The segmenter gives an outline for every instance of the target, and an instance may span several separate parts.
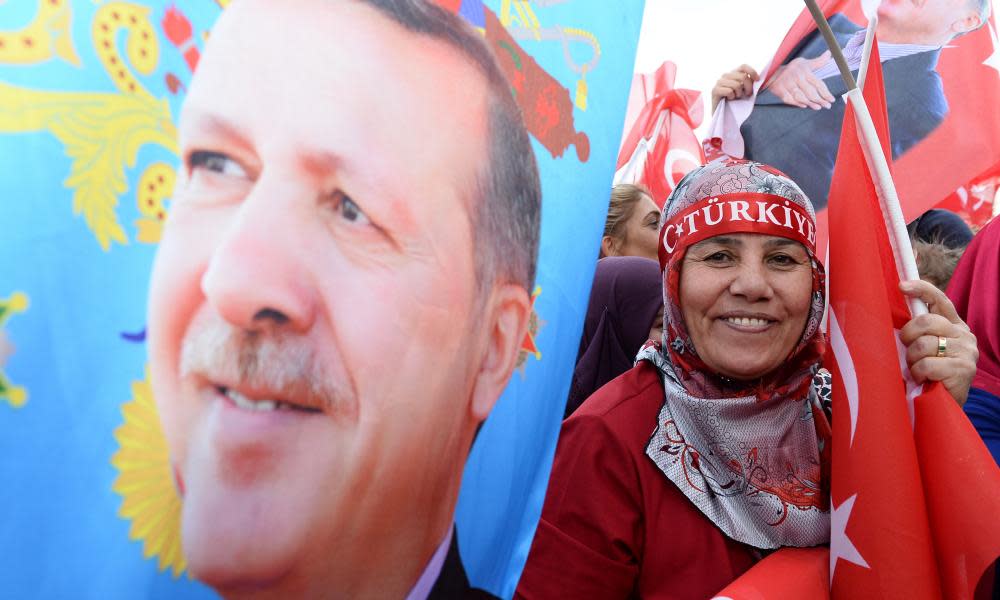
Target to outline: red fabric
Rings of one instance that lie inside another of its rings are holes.
[[[1000,514],[1000,473],[958,406],[939,384],[928,386],[914,402],[915,424],[912,428],[894,331],[908,320],[881,210],[860,146],[852,109],[848,107],[830,194],[830,251],[831,369],[834,373],[831,564],[833,597],[970,598],[979,579],[1000,550],[1000,521],[984,516]],[[884,95],[877,50],[873,51],[864,95],[883,146],[888,137]],[[851,394],[851,379],[856,377],[857,395]]]
[[[830,228],[830,284],[831,338],[830,369],[834,375],[831,503],[835,515],[842,510],[845,526],[831,530],[832,597],[839,598],[906,596],[913,598],[940,598],[936,567],[904,387],[893,330],[902,324],[894,323],[891,297],[901,302],[901,295],[885,268],[885,256],[892,253],[877,196],[858,140],[853,109],[848,104],[829,200]],[[877,52],[873,47],[865,100],[883,140],[887,125]],[[857,376],[857,398],[851,398],[845,381]],[[841,342],[847,346],[844,353],[835,352]]]
[[[703,599],[710,596],[752,566],[753,558],[748,548],[727,538],[671,483],[644,452],[663,400],[663,388],[655,367],[644,361],[595,393],[563,426],[541,519],[515,597],[529,599],[573,598],[622,598]]]
[[[967,248],[954,273],[948,287],[948,293],[958,312],[976,336],[980,354],[973,386],[1000,397],[1000,219],[995,219],[976,235]]]
[[[978,226],[988,223],[992,217],[995,197],[1000,187],[1000,161],[985,172],[978,175],[962,185],[946,198],[937,204],[935,208],[949,210],[956,213],[967,223]]]
[[[703,240],[728,233],[755,233],[787,238],[798,242],[804,246],[814,255],[816,251],[813,219],[805,209],[781,196],[756,192],[735,192],[705,198],[672,215],[661,229],[658,253],[661,270],[665,268],[672,255],[676,252],[683,255],[685,249]]]
[[[914,402],[916,424],[915,437],[938,566],[944,599],[960,599],[985,597],[989,590],[980,580],[990,576],[986,571],[1000,554],[1000,470],[976,431],[955,401],[939,383],[926,389]]]
[[[771,600],[777,598],[811,599],[827,597],[829,593],[829,552],[827,548],[785,548],[769,555],[731,584],[716,595],[731,600]]]
[[[622,169],[626,164],[644,160],[644,165],[633,182],[642,184],[649,190],[655,203],[662,208],[666,199],[679,181],[688,171],[705,162],[701,146],[694,132],[704,117],[699,91],[673,88],[677,67],[667,60],[653,73],[648,75],[638,74],[634,78],[629,105],[643,107],[625,125],[626,134],[620,149],[616,170]],[[641,140],[646,140],[653,145],[640,148]]]
[[[942,52],[937,69],[942,78],[949,105],[949,113],[939,127],[899,159],[897,168],[899,197],[904,200],[903,208],[905,219],[912,220],[970,181],[988,171],[1000,160],[1000,118],[996,109],[1000,99],[1000,79],[998,69],[984,64],[991,56],[996,65],[998,51],[991,36],[991,27],[995,28],[995,18],[991,16],[990,23],[973,32],[952,40]],[[986,220],[972,221],[977,226],[984,224]],[[990,216],[980,212],[981,218]]]
[[[819,327],[825,305],[825,274],[822,264],[810,253],[810,261],[813,274],[812,305],[802,337],[782,366],[761,378],[749,390],[746,383],[717,377],[700,359],[687,331],[680,308],[679,294],[681,267],[685,252],[673,252],[667,261],[662,235],[659,242],[658,258],[665,274],[664,289],[664,351],[673,365],[678,379],[689,393],[699,398],[722,398],[751,395],[763,400],[776,396],[799,399],[804,398],[812,381],[815,366],[826,350],[826,341]],[[733,190],[758,193],[777,191],[793,203],[804,207],[808,201],[797,185],[778,170],[767,165],[730,157],[707,164],[690,174],[683,187],[675,191],[663,217],[669,219],[677,212],[708,197],[729,193]]]

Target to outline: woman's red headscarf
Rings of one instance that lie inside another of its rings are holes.
[[[820,325],[825,304],[825,270],[815,255],[815,214],[811,204],[799,187],[784,174],[770,166],[740,159],[719,160],[696,169],[681,181],[666,204],[661,219],[659,258],[664,277],[664,351],[679,369],[683,383],[690,393],[707,398],[726,397],[751,392],[764,400],[773,394],[802,397],[807,390],[826,346]],[[746,383],[727,380],[710,371],[698,356],[687,331],[680,311],[679,292],[681,266],[688,247],[702,240],[727,233],[757,233],[789,238],[802,244],[809,254],[813,273],[812,302],[806,326],[798,343],[782,366],[751,386]]]
[[[663,273],[664,317],[663,347],[645,346],[637,359],[649,361],[661,372],[665,398],[645,452],[681,492],[730,538],[763,549],[785,546],[812,546],[829,541],[828,491],[825,464],[829,427],[820,405],[830,378],[818,371],[825,341],[819,325],[824,307],[824,270],[815,256],[814,210],[799,187],[779,171],[760,163],[734,159],[714,161],[691,172],[682,180],[667,201],[661,219],[659,259]],[[803,244],[809,255],[813,274],[809,315],[798,343],[782,364],[758,380],[746,382],[726,378],[713,371],[701,360],[686,328],[679,300],[681,265],[688,246],[701,240],[730,233],[753,233],[787,238]]]

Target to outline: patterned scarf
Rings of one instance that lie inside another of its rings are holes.
[[[733,159],[716,161],[687,174],[667,201],[661,220],[660,260],[664,287],[664,344],[647,344],[636,359],[649,361],[660,370],[666,399],[645,452],[677,487],[730,538],[758,548],[769,549],[784,546],[810,546],[829,542],[828,479],[829,425],[822,402],[829,397],[829,374],[818,368],[826,344],[819,325],[824,306],[824,270],[814,254],[814,210],[797,185],[778,171],[758,163]],[[726,232],[759,233],[786,237],[802,243],[808,251],[812,269],[812,302],[804,331],[794,350],[780,367],[754,382],[731,380],[712,371],[701,361],[686,329],[679,305],[680,266],[688,245]]]

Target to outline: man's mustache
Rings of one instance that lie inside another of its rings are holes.
[[[238,391],[247,390],[257,394],[266,393],[269,399],[287,403],[298,408],[318,410],[331,414],[356,412],[355,394],[348,387],[336,381],[319,359],[312,343],[303,336],[273,328],[250,331],[236,327],[216,317],[208,316],[193,321],[182,343],[180,369],[182,377],[197,375],[217,384],[230,387]]]

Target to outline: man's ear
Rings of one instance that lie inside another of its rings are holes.
[[[480,368],[477,374],[470,406],[471,416],[478,422],[485,420],[510,379],[524,338],[526,334],[531,310],[531,302],[528,292],[522,286],[511,283],[496,284],[492,291],[483,315],[487,318],[483,324],[487,331],[487,336]]]
[[[971,13],[964,18],[954,21],[951,27],[953,33],[953,37],[973,30],[979,27],[981,23],[981,19],[977,13]]]
[[[609,235],[605,235],[602,239],[601,244],[601,257],[614,256],[618,256],[619,240]]]

